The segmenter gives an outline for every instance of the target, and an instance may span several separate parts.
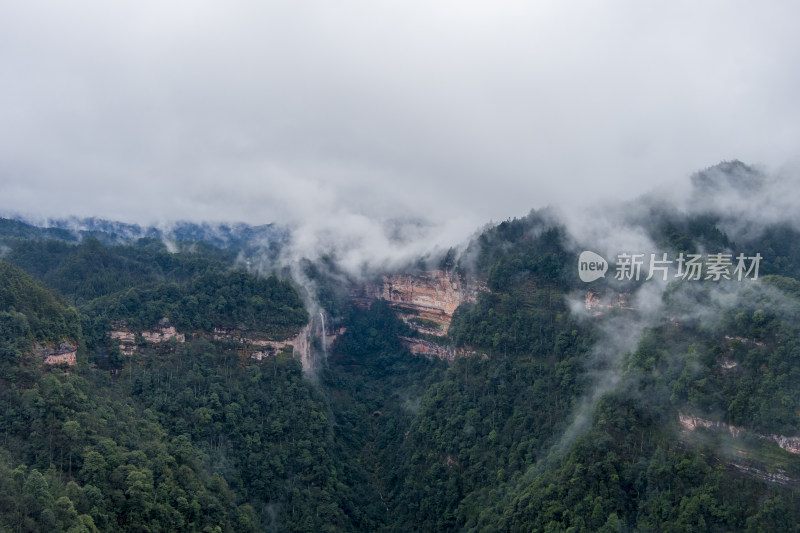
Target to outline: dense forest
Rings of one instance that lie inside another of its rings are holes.
[[[246,268],[240,248],[203,241],[200,231],[168,248],[160,238],[144,235],[129,240],[44,229],[9,220],[0,228],[0,532],[189,531],[215,532],[286,531],[605,531],[800,531],[800,456],[785,444],[800,433],[800,236],[790,225],[768,225],[757,236],[738,242],[714,216],[653,210],[644,227],[652,241],[671,253],[705,250],[759,250],[764,257],[759,280],[736,285],[673,280],[655,299],[650,315],[634,297],[644,284],[616,282],[611,275],[591,287],[598,294],[627,294],[631,303],[592,313],[582,309],[586,288],[574,272],[578,254],[566,228],[547,213],[534,213],[485,228],[461,254],[447,253],[439,264],[486,285],[473,301],[457,308],[445,337],[431,340],[464,350],[451,361],[411,353],[402,340],[421,336],[384,300],[356,306],[332,265],[303,263],[305,279],[314,281],[317,309],[310,308],[308,293],[280,269],[264,274]],[[339,333],[330,347],[311,339],[319,363],[310,373],[287,346],[254,360],[237,340],[249,336],[278,342],[293,338],[313,321],[321,308]],[[158,344],[145,340],[142,333],[167,323],[185,337]],[[55,353],[64,342],[76,353],[75,365],[44,364],[42,353]],[[135,351],[108,335],[116,327],[135,334]],[[217,337],[218,330],[238,332],[237,336]]]

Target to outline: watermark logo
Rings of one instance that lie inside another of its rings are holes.
[[[604,276],[608,269],[608,263],[603,257],[596,253],[591,251],[583,251],[579,257],[579,275],[581,280],[585,282],[592,282]]]
[[[629,280],[638,281],[646,274],[645,281],[658,277],[662,280],[677,279],[693,281],[750,280],[757,280],[759,276],[759,268],[762,257],[760,253],[750,256],[741,253],[737,255],[723,253],[703,254],[687,254],[681,253],[676,257],[670,258],[667,253],[656,254],[632,253],[619,253],[616,258],[614,278],[620,281]],[[583,282],[592,282],[604,276],[610,266],[603,257],[591,251],[583,251],[579,257],[579,276]]]

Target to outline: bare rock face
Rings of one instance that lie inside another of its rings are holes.
[[[124,355],[132,356],[137,350],[135,343],[135,334],[129,331],[117,330],[113,330],[108,332],[109,337],[120,341],[120,352]]]
[[[144,331],[141,335],[147,342],[158,343],[165,342],[172,338],[176,338],[179,343],[185,343],[185,335],[178,333],[174,327],[170,326],[162,326],[157,328],[152,331]]]
[[[304,326],[295,336],[282,340],[272,340],[266,334],[259,332],[245,332],[234,329],[217,327],[213,328],[213,339],[233,342],[241,345],[241,350],[248,354],[250,359],[261,361],[278,353],[287,348],[291,348],[293,355],[298,358],[306,371],[313,370],[315,362],[311,347],[313,337],[324,339],[323,346],[332,342],[339,334],[343,333],[343,329],[331,331],[323,330],[320,322],[316,321],[316,317],[312,317],[309,323]]]
[[[57,347],[53,347],[42,344],[34,346],[34,356],[45,358],[43,364],[50,366],[57,365],[77,366],[76,353],[77,348],[69,342],[64,341]]]
[[[180,344],[185,343],[185,335],[176,331],[175,327],[169,325],[168,319],[163,318],[152,331],[145,331],[141,332],[142,338],[147,342],[153,344],[159,344],[164,343],[173,338]],[[130,331],[125,321],[112,321],[112,330],[108,332],[109,337],[120,341],[120,350],[123,355],[132,355],[137,352],[137,348],[135,344],[136,333]]]
[[[629,295],[625,293],[617,293],[609,291],[600,292],[589,290],[585,296],[585,306],[586,310],[591,312],[593,316],[601,316],[607,311],[613,309],[633,310],[629,302]]]
[[[413,274],[398,274],[390,276],[384,276],[379,284],[365,285],[353,291],[352,299],[358,303],[366,304],[373,299],[382,299],[392,304],[402,319],[421,332],[442,336],[446,334],[454,312],[462,303],[475,301],[477,293],[481,288],[476,284],[470,284],[453,272],[442,270],[434,270]]]
[[[758,478],[770,484],[777,484],[790,486],[796,484],[797,480],[787,476],[785,470],[779,468],[774,472],[767,472],[751,466],[735,463],[731,463],[732,466],[741,472]]]
[[[400,337],[401,342],[408,348],[411,353],[423,355],[429,358],[436,357],[447,360],[453,361],[455,355],[453,349],[448,346],[442,346],[426,340],[416,338],[404,337]]]
[[[296,358],[299,358],[304,371],[307,372],[313,371],[314,365],[314,361],[312,360],[311,343],[310,337],[313,326],[311,322],[309,324],[302,328],[299,334],[290,341],[293,347],[293,353]]]
[[[472,298],[464,290],[464,286],[456,276],[440,270],[436,270],[415,276],[394,275],[390,277],[384,277],[380,297],[390,302],[408,304],[423,311],[447,316],[451,316],[462,302]]]
[[[454,272],[445,270],[432,270],[409,274],[399,274],[383,276],[379,282],[367,284],[352,289],[351,298],[357,305],[366,306],[374,299],[382,299],[391,305],[399,317],[418,332],[439,337],[445,337],[455,311],[460,305],[476,301],[478,292],[487,290],[485,283],[465,279]],[[401,337],[402,343],[413,353],[430,358],[434,357],[451,361],[457,356],[467,356],[475,353],[462,348],[454,348],[443,339],[442,343],[414,337]]]
[[[732,437],[738,437],[742,430],[742,428],[729,425],[723,422],[709,420],[684,414],[679,414],[679,421],[682,427],[690,431],[694,431],[698,427],[713,428],[725,430],[729,431]]]
[[[711,429],[728,430],[733,437],[738,437],[744,430],[743,428],[734,426],[718,421],[714,421],[680,413],[679,414],[679,424],[686,430],[693,431],[698,427],[703,427]],[[790,453],[796,454],[800,454],[800,437],[789,437],[781,435],[764,435],[756,433],[752,433],[761,439],[774,442],[781,448]]]
[[[781,435],[770,435],[769,439],[775,442],[780,447],[788,452],[795,454],[800,454],[800,437],[788,437]]]

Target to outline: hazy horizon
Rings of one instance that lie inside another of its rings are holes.
[[[677,2],[655,8],[628,0],[581,6],[555,2],[363,3],[191,2],[119,4],[82,0],[67,4],[44,1],[0,6],[0,77],[0,136],[1,212],[35,218],[94,217],[148,225],[178,221],[276,223],[294,228],[306,246],[323,246],[328,240],[386,246],[388,226],[399,220],[419,222],[418,238],[434,246],[463,240],[481,226],[550,206],[580,212],[585,206],[629,200],[648,193],[686,195],[692,173],[736,158],[774,175],[798,169],[800,40],[793,26],[800,13],[797,3]]]

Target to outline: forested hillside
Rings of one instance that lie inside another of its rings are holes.
[[[482,287],[474,301],[457,308],[446,336],[437,338],[413,328],[424,321],[402,320],[386,301],[351,302],[347,285],[360,283],[325,263],[301,263],[316,292],[301,289],[280,268],[267,275],[248,270],[238,251],[199,242],[179,242],[171,252],[160,240],[146,238],[121,244],[93,236],[70,240],[60,233],[5,222],[0,279],[0,531],[797,531],[800,525],[800,236],[790,224],[767,224],[749,235],[728,235],[724,220],[713,213],[687,213],[654,207],[633,224],[666,254],[761,253],[758,280],[615,280],[613,263],[605,277],[590,285],[577,278],[578,246],[568,227],[546,211],[487,227],[462,253],[448,252],[439,264]],[[408,339],[447,344],[456,356],[450,361],[409,352]],[[305,335],[317,365],[304,371],[291,346]],[[77,352],[75,364],[44,362],[65,342]],[[274,342],[254,357],[247,343]]]

